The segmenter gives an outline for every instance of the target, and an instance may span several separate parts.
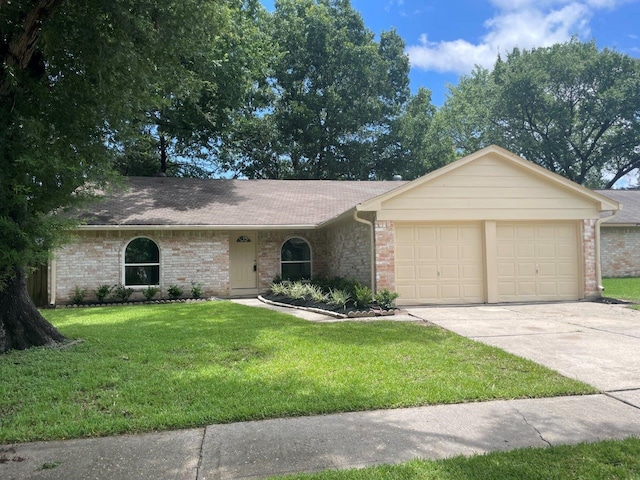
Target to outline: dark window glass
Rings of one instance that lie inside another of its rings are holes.
[[[124,282],[127,286],[150,285],[159,285],[159,249],[155,242],[147,238],[137,238],[130,242],[127,247],[125,253],[125,277]]]
[[[293,238],[285,242],[281,250],[281,275],[283,279],[290,280],[294,280],[307,279],[311,278],[311,253],[309,245],[303,238]]]

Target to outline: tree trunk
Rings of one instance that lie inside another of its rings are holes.
[[[0,291],[0,354],[13,349],[25,349],[36,346],[52,346],[66,339],[63,335],[41,315],[28,294],[25,272],[19,268],[15,268],[15,275],[8,280],[4,289]]]

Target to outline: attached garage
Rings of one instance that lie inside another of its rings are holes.
[[[575,300],[599,295],[598,231],[601,212],[619,210],[618,203],[542,168],[498,147],[492,146],[357,206],[358,211],[375,212],[376,269],[377,287],[395,289],[400,295],[397,304],[461,304]],[[394,244],[387,249],[384,245],[391,237]]]

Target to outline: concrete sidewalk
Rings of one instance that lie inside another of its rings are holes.
[[[65,441],[28,443],[0,446],[0,477],[4,480],[31,479],[125,480],[134,479],[172,479],[199,480],[256,479],[278,474],[364,467],[384,463],[397,463],[418,457],[436,459],[457,455],[501,451],[530,446],[541,447],[640,435],[640,390],[623,392],[622,401],[607,395],[599,395],[487,402],[353,413],[214,425],[199,429]]]

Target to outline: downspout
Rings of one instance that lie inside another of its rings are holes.
[[[49,268],[51,280],[50,291],[50,298],[49,303],[52,307],[56,305],[57,277],[57,263],[55,258],[51,258]]]
[[[606,217],[600,218],[596,221],[595,230],[596,266],[596,275],[597,287],[600,292],[604,291],[604,287],[602,284],[601,257],[601,250],[600,246],[601,240],[600,229],[601,223],[608,221],[612,219],[618,215],[619,210],[615,210],[610,216]]]
[[[358,210],[354,210],[354,217],[353,217],[356,222],[364,224],[369,226],[370,234],[370,254],[371,288],[374,293],[376,292],[376,275],[375,248],[375,231],[373,222],[359,217],[358,214]]]

